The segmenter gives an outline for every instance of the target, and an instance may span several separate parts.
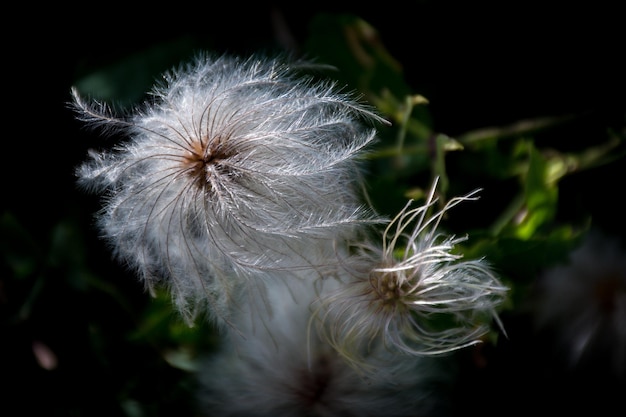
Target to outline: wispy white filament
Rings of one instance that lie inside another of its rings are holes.
[[[187,317],[193,317],[198,307],[207,307],[213,318],[226,318],[237,289],[265,274],[287,274],[298,269],[322,267],[330,258],[333,240],[350,235],[357,224],[372,221],[373,217],[358,201],[359,158],[375,137],[375,130],[365,122],[383,120],[354,97],[340,92],[333,83],[305,75],[307,63],[290,63],[286,60],[255,57],[241,59],[234,57],[201,55],[191,64],[166,74],[163,82],[152,90],[153,100],[124,118],[114,118],[104,106],[88,103],[74,90],[75,107],[81,119],[92,125],[120,129],[128,138],[111,150],[91,153],[91,159],[76,170],[81,186],[105,196],[104,206],[98,217],[99,227],[119,258],[134,268],[148,288],[162,284],[169,288],[178,307]]]
[[[495,309],[503,301],[506,289],[483,260],[461,260],[461,256],[452,252],[456,244],[467,239],[442,234],[438,229],[443,216],[447,211],[461,202],[475,199],[476,191],[464,196],[451,199],[442,209],[430,214],[437,201],[435,197],[436,181],[426,203],[418,208],[411,208],[411,202],[389,223],[382,237],[382,243],[370,242],[357,246],[357,256],[346,260],[347,275],[343,286],[319,302],[318,318],[330,343],[349,360],[358,365],[363,352],[381,343],[389,350],[410,355],[429,355],[445,353],[479,342],[481,337],[488,331],[491,320],[496,318]]]

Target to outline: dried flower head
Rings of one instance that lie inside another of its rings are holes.
[[[114,117],[104,105],[86,103],[74,89],[74,103],[81,119],[91,125],[120,129],[128,138],[111,151],[91,152],[91,159],[76,170],[80,186],[105,195],[104,207],[98,215],[99,227],[119,258],[134,269],[149,289],[161,283],[169,288],[180,311],[191,318],[203,304],[215,318],[227,316],[235,288],[266,273],[316,267],[326,262],[332,252],[332,240],[350,234],[357,223],[373,221],[372,214],[363,208],[358,197],[359,159],[364,149],[375,137],[375,131],[366,121],[383,121],[377,115],[351,95],[340,92],[333,83],[306,74],[308,63],[258,57],[242,59],[234,57],[201,55],[189,65],[165,74],[163,83],[152,89],[153,100],[124,117]]]
[[[330,343],[349,360],[359,365],[362,353],[382,342],[386,349],[410,355],[429,355],[445,353],[479,342],[488,329],[492,318],[498,320],[494,309],[503,301],[506,289],[483,259],[462,261],[461,255],[453,253],[454,246],[468,237],[447,236],[438,230],[441,220],[446,212],[461,202],[475,199],[476,191],[464,196],[451,199],[438,211],[431,215],[430,211],[437,202],[435,196],[436,180],[426,202],[418,208],[410,208],[411,202],[388,224],[382,238],[382,245],[370,242],[359,245],[355,257],[346,260],[347,279],[344,285],[332,294],[321,300],[317,316]]]
[[[379,373],[366,377],[348,364],[337,352],[314,332],[308,332],[307,325],[312,313],[311,303],[319,296],[338,286],[338,282],[331,279],[317,280],[312,279],[296,281],[268,281],[269,302],[274,306],[274,314],[264,319],[244,308],[234,319],[237,327],[246,335],[245,339],[237,337],[228,340],[214,355],[199,363],[198,371],[199,385],[199,415],[233,417],[292,417],[299,416],[322,417],[362,417],[430,415],[431,410],[440,407],[446,395],[443,388],[450,383],[450,378],[441,364],[429,358],[394,357],[393,368],[381,368]]]

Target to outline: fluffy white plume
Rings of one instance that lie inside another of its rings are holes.
[[[411,208],[411,202],[389,223],[382,236],[382,242],[365,242],[355,247],[355,255],[346,259],[344,285],[320,300],[316,316],[327,339],[344,357],[357,366],[363,366],[363,352],[370,354],[370,347],[383,343],[387,350],[405,355],[431,355],[445,353],[477,343],[488,330],[493,318],[497,321],[496,308],[503,300],[507,289],[483,259],[462,260],[460,255],[453,252],[455,245],[467,239],[444,235],[439,229],[439,224],[447,211],[461,202],[474,199],[475,192],[451,199],[441,210],[430,213],[437,202],[436,181],[424,206]]]
[[[243,58],[202,55],[189,65],[166,74],[163,82],[152,90],[153,99],[124,118],[116,118],[103,106],[86,102],[74,91],[75,106],[80,118],[91,125],[120,129],[128,138],[110,151],[92,152],[90,160],[76,170],[80,185],[105,196],[103,209],[98,215],[99,227],[118,257],[133,268],[149,288],[162,284],[170,289],[177,306],[186,316],[192,318],[200,306],[207,307],[212,317],[226,319],[237,290],[266,274],[288,274],[300,269],[323,268],[332,257],[333,240],[350,236],[356,225],[375,221],[374,216],[361,205],[359,195],[360,159],[365,149],[375,138],[375,129],[368,123],[383,120],[351,95],[340,92],[333,83],[305,74],[310,64],[259,57]]]

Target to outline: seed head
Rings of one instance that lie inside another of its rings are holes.
[[[341,93],[335,84],[306,74],[311,65],[279,58],[253,57],[246,59],[224,56],[199,55],[191,64],[165,74],[163,82],[152,90],[152,100],[121,118],[114,117],[105,106],[88,103],[74,90],[74,104],[80,118],[91,125],[120,129],[127,139],[109,151],[91,152],[91,159],[77,169],[80,186],[105,196],[103,208],[98,215],[99,228],[119,258],[133,268],[149,289],[161,283],[170,289],[177,306],[188,317],[194,316],[197,307],[206,304],[214,318],[227,317],[234,290],[262,278],[264,274],[288,275],[299,269],[326,267],[332,253],[332,241],[351,235],[359,224],[375,221],[374,216],[360,204],[360,159],[367,146],[375,139],[375,131],[368,122],[383,120],[351,94]]]
[[[330,343],[349,360],[359,365],[363,352],[369,352],[371,347],[382,344],[388,350],[410,355],[430,355],[446,353],[478,342],[488,330],[491,319],[496,318],[495,309],[503,300],[506,290],[484,260],[461,260],[462,256],[453,252],[456,244],[465,241],[466,237],[447,236],[437,229],[446,211],[463,201],[475,199],[476,191],[462,197],[453,198],[441,209],[433,214],[429,213],[438,200],[434,196],[436,181],[424,206],[411,209],[411,200],[388,225],[382,236],[382,245],[372,242],[355,245],[355,256],[346,259],[345,285],[319,302],[317,316]]]

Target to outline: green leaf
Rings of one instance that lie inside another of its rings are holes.
[[[556,183],[550,181],[550,163],[537,150],[532,142],[528,142],[529,152],[529,160],[528,171],[524,179],[525,207],[525,213],[516,230],[516,235],[522,238],[530,238],[541,228],[551,222],[555,216],[558,197],[558,189]]]

